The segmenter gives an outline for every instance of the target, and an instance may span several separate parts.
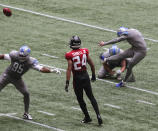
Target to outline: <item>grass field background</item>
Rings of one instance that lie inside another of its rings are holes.
[[[75,110],[71,107],[79,108],[72,86],[72,78],[68,94],[64,91],[65,79],[65,71],[61,75],[53,74],[43,74],[34,70],[30,70],[23,78],[28,87],[31,96],[30,113],[34,119],[33,121],[68,131],[151,131],[158,131],[158,101],[157,103],[158,95],[153,94],[129,88],[115,88],[115,85],[98,80],[92,84],[94,95],[96,97],[104,123],[102,127],[98,127],[95,113],[87,97],[84,97],[93,120],[91,124],[81,124],[80,122],[83,118],[81,111]],[[106,50],[97,46],[97,43],[102,40],[107,41],[116,37],[116,33],[96,29],[80,25],[48,18],[46,17],[12,9],[13,15],[9,18],[0,13],[0,53],[8,53],[12,50],[18,50],[21,45],[26,44],[30,47],[32,51],[31,55],[39,60],[40,63],[64,69],[67,69],[67,62],[64,57],[65,53],[70,50],[68,44],[69,40],[72,35],[78,35],[82,41],[82,46],[90,50],[90,54],[95,64],[97,74],[101,64],[98,58],[99,54]],[[62,0],[1,0],[0,4],[4,4],[25,9],[80,22],[109,29],[116,31],[120,26],[135,28],[141,31],[145,38],[150,38],[158,41],[158,22],[158,4],[157,0],[94,0],[68,0],[70,1]],[[137,65],[133,70],[136,78],[136,82],[127,84],[130,86],[158,93],[157,82],[158,75],[157,70],[158,62],[157,58],[158,54],[158,43],[152,41],[146,40],[149,49],[147,55],[144,60]],[[13,85],[9,85],[0,92],[0,113],[18,113],[14,116],[21,118],[23,113],[23,96],[17,91]],[[53,130],[44,127],[7,117],[8,116],[0,116],[0,130],[5,131],[46,131]],[[0,72],[1,74],[10,63],[7,61],[0,60]],[[122,42],[117,45],[124,50],[131,46],[126,42]],[[59,57],[58,59],[54,59],[40,55],[45,53],[50,55]],[[55,114],[54,116],[48,116],[37,111],[43,111]],[[119,109],[104,105],[105,104],[109,104],[119,106]],[[151,104],[140,103],[138,100],[149,102]],[[0,5],[0,11],[4,8]],[[90,69],[88,68],[89,74],[91,75]],[[110,45],[105,47],[109,49]],[[116,82],[118,81],[111,80],[110,81]]]

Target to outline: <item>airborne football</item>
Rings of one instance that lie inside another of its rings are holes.
[[[12,11],[8,8],[3,8],[3,12],[5,16],[6,15],[8,17],[10,17],[12,15]]]

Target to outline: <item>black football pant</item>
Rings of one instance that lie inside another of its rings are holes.
[[[83,113],[84,113],[85,117],[90,117],[87,109],[86,104],[83,98],[83,90],[84,90],[92,105],[95,111],[97,116],[100,115],[98,105],[94,96],[92,90],[89,77],[88,73],[85,70],[84,72],[80,72],[74,73],[73,81],[74,91],[76,95],[77,99],[81,109],[82,109]]]

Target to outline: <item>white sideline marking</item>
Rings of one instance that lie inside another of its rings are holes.
[[[137,90],[151,94],[156,95],[158,95],[158,92],[155,92],[143,89],[134,87],[132,86],[127,86],[125,87]],[[117,83],[107,80],[96,78],[97,80],[101,81],[112,84],[117,84]],[[43,65],[49,67],[50,68],[55,68],[57,67],[53,67],[48,65]],[[65,69],[57,68],[58,69],[63,71],[66,72],[66,70]],[[42,65],[44,64],[40,64]]]
[[[0,4],[0,6],[6,7],[21,11],[31,13],[33,14],[42,16],[54,19],[67,22],[76,24],[81,25],[88,27],[97,29],[106,31],[111,32],[115,32],[116,34],[116,31],[109,29],[97,26],[93,25],[91,25],[84,23],[79,22],[67,19],[66,19],[59,17],[49,15],[37,12],[29,10],[24,9],[11,6],[2,4]],[[156,40],[149,38],[144,38],[144,39],[155,42],[158,42],[158,40]]]
[[[121,107],[115,105],[109,104],[103,104],[106,106],[113,107],[111,108],[121,109]]]
[[[50,113],[42,111],[37,111],[39,112],[50,116],[54,116],[55,114]]]
[[[81,109],[76,107],[71,107],[72,109],[81,111]]]
[[[137,102],[146,104],[153,105],[157,105],[146,101],[138,100],[136,100]]]
[[[43,54],[41,55],[53,58],[59,58],[59,57],[48,55],[50,54]]]
[[[1,114],[4,116],[8,116],[6,117],[12,118],[18,120],[20,120],[30,123],[41,126],[47,128],[52,129],[58,131],[64,131],[64,130],[57,128],[53,127],[43,124],[36,122],[35,122],[31,120],[27,120],[14,116],[7,114]]]

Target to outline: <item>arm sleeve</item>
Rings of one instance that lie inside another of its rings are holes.
[[[10,62],[11,58],[9,54],[4,54],[4,58],[5,60],[9,60]]]
[[[32,69],[39,71],[43,68],[43,66],[39,64],[38,60],[36,59],[34,59],[32,63]]]
[[[127,39],[127,36],[126,35],[122,35],[122,36],[114,39],[107,42],[104,42],[104,45],[107,45],[117,43],[121,41],[123,41]]]

